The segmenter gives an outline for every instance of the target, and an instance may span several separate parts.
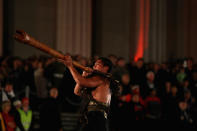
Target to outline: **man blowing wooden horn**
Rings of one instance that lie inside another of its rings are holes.
[[[83,106],[81,109],[82,117],[80,120],[82,125],[81,126],[83,131],[107,131],[108,129],[107,121],[111,99],[112,93],[118,93],[118,88],[114,86],[113,82],[108,78],[98,74],[94,73],[93,70],[96,71],[101,72],[105,74],[110,72],[112,67],[112,63],[109,59],[102,57],[98,59],[95,63],[93,67],[93,69],[89,68],[84,71],[82,75],[78,73],[73,64],[73,60],[72,60],[71,56],[67,55],[63,56],[60,54],[51,49],[47,49],[47,51],[44,48],[44,51],[50,54],[52,54],[56,57],[59,58],[59,61],[66,65],[70,71],[76,83],[76,85],[74,89],[74,93],[84,98]],[[26,33],[21,31],[18,31],[14,38],[19,41],[25,43],[30,43],[31,47],[33,45],[39,46],[35,48],[41,48],[38,41],[31,37]],[[52,51],[53,52],[49,51],[48,50],[52,50]],[[43,47],[46,48],[50,48],[48,47]],[[44,46],[46,45],[41,45]]]

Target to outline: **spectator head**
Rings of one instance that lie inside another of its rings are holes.
[[[16,100],[13,102],[13,106],[14,105],[16,109],[20,109],[22,105],[21,101],[20,100]]]
[[[22,60],[19,59],[21,58],[14,58],[13,63],[13,69],[15,70],[22,66]]]
[[[22,99],[22,107],[24,111],[28,111],[29,107],[29,98],[25,97],[23,98]]]
[[[143,58],[139,58],[136,63],[137,68],[139,68],[139,69],[143,67],[144,63],[144,62]]]
[[[86,58],[85,57],[81,57],[81,59],[79,61],[80,64],[84,66],[87,66],[88,64],[88,62]]]
[[[30,63],[33,69],[37,69],[38,67],[38,58],[36,56],[32,56],[28,58],[28,60]]]
[[[130,77],[128,73],[126,73],[122,75],[121,78],[121,83],[124,85],[128,85],[130,81]]]
[[[170,91],[171,87],[171,82],[170,81],[166,81],[165,84],[166,90]]]
[[[155,88],[151,88],[153,89],[150,89],[150,96],[155,97],[157,94],[157,92]]]
[[[95,63],[93,67],[93,69],[106,73],[109,73],[111,71],[112,67],[112,63],[109,59],[104,57],[100,57]]]
[[[189,79],[188,78],[184,78],[183,82],[183,86],[186,87],[190,86],[189,85]]]
[[[170,81],[166,81],[165,84],[165,90],[168,94],[170,92],[171,88],[171,82]]]
[[[140,94],[140,90],[139,85],[133,85],[132,87],[131,85],[132,94]]]
[[[113,54],[109,54],[111,55],[108,55],[108,57],[111,61],[113,65],[116,65],[117,64],[117,60],[118,60],[117,56]]]
[[[188,106],[186,101],[182,100],[180,101],[179,101],[178,105],[180,110],[186,110]]]
[[[117,64],[119,67],[125,67],[126,62],[124,58],[122,57],[120,57],[119,59],[118,57]]]
[[[154,70],[154,72],[158,72],[159,68],[160,70],[160,65],[158,64],[154,64],[154,68],[153,66]]]
[[[6,81],[5,86],[5,91],[7,92],[11,92],[13,89],[13,83],[10,81]]]
[[[111,54],[109,55],[108,56],[108,57],[111,61],[114,67],[115,65],[116,67],[117,61],[117,56],[116,56],[112,54]]]
[[[132,101],[135,103],[139,103],[140,99],[139,95],[138,94],[134,94],[132,97]]]
[[[184,92],[184,96],[185,100],[187,100],[191,99],[191,92],[188,90]]]
[[[192,68],[193,66],[193,58],[188,58],[187,60],[187,64],[188,68]]]
[[[178,91],[177,87],[175,86],[177,85],[173,85],[171,88],[171,91],[172,95],[176,95]]]
[[[58,96],[58,89],[54,87],[52,89],[51,87],[49,94],[50,92],[50,97],[55,98],[55,100]]]
[[[150,72],[147,72],[146,77],[148,81],[153,82],[155,78],[155,76],[153,72],[152,71],[148,71]]]
[[[25,97],[23,98],[22,99],[22,105],[25,106],[29,106],[29,98]]]
[[[6,113],[10,113],[9,112],[11,109],[11,102],[6,100],[7,101],[3,101],[2,104],[2,112]]]

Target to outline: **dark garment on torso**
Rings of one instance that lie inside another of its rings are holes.
[[[48,98],[44,104],[42,105],[40,114],[41,130],[46,131],[44,130],[59,131],[61,127],[60,115],[60,112],[58,106],[59,106],[57,100],[53,98]]]
[[[86,88],[85,87],[83,91],[82,89],[82,95],[83,99],[82,104],[80,111],[80,112],[82,116],[80,119],[80,131],[108,131],[107,117],[106,116],[108,113],[108,106],[105,106],[105,104],[100,102],[98,102],[92,97],[91,93],[95,88],[90,88],[92,89]]]

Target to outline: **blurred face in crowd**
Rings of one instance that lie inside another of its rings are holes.
[[[154,64],[154,71],[157,72],[160,68],[161,67],[157,64]]]
[[[168,92],[169,93],[171,89],[171,83],[170,82],[166,82],[165,85],[166,92]]]
[[[52,88],[50,91],[50,95],[51,97],[56,99],[58,96],[58,92],[57,88]]]
[[[135,86],[131,86],[132,95],[133,94],[140,94],[140,89],[138,85],[133,85]]]
[[[38,68],[41,69],[43,68],[43,62],[39,61],[38,64]]]
[[[136,64],[136,65],[138,68],[142,68],[144,63],[143,60],[138,60]]]
[[[28,111],[29,107],[29,99],[25,97],[25,98],[22,99],[22,106],[24,111]]]
[[[191,94],[188,90],[188,92],[185,92],[184,96],[186,100],[189,100],[191,98]]]
[[[151,96],[156,96],[156,92],[157,94],[156,90],[152,90],[151,92]]]
[[[138,103],[139,101],[139,97],[140,99],[139,95],[135,94],[134,96],[133,94],[132,100],[134,103]]]
[[[124,67],[126,63],[124,59],[121,59],[117,61],[117,65],[120,67]]]
[[[183,84],[184,84],[184,87],[188,87],[189,85],[189,81],[187,80],[185,80]]]
[[[161,66],[162,69],[166,70],[167,69],[167,65],[164,63],[162,63]]]
[[[16,69],[22,66],[22,62],[19,60],[17,59],[13,61],[13,68]]]
[[[13,101],[15,102],[13,103],[16,108],[16,109],[20,109],[22,106],[22,104],[20,100],[15,100],[17,101]]]
[[[7,92],[11,92],[13,89],[13,85],[11,84],[6,84],[5,87],[5,91]]]
[[[117,57],[113,55],[110,55],[109,58],[113,64],[114,65],[116,65],[117,61]]]
[[[188,68],[192,68],[193,64],[193,62],[190,58],[188,61],[187,59],[187,64]]]
[[[2,110],[4,113],[8,113],[11,109],[11,103],[9,101],[5,101],[4,103],[3,101]]]
[[[173,86],[171,89],[171,93],[174,95],[176,95],[177,91],[178,91],[176,86]]]
[[[22,105],[26,107],[27,106],[29,106],[29,99],[28,98],[24,98],[22,101]]]
[[[124,85],[128,85],[130,81],[130,77],[129,74],[123,74],[121,80],[121,81]]]
[[[148,72],[147,75],[147,80],[151,82],[153,82],[155,77],[153,72]]]
[[[34,60],[33,62],[32,60],[32,66],[34,69],[38,68],[38,60]]]
[[[84,66],[87,66],[87,60],[85,58],[81,58],[80,60],[80,64]]]
[[[186,110],[187,108],[187,103],[185,101],[181,101],[180,103],[179,101],[179,108],[182,110]]]

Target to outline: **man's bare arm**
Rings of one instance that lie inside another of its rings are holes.
[[[76,69],[72,66],[68,66],[69,69],[76,83],[80,85],[80,86],[89,87],[95,87],[102,84],[103,82],[103,80],[99,77],[97,76],[89,78],[85,78],[78,73]]]
[[[103,83],[103,79],[102,81],[101,77],[97,76],[89,78],[85,78],[80,74],[78,72],[74,67],[72,63],[72,58],[68,55],[67,54],[64,58],[64,60],[58,60],[63,63],[67,66],[71,73],[76,83],[83,87],[95,87]]]
[[[79,95],[77,96],[81,96],[81,92],[80,92],[82,87],[78,84],[76,84],[74,90],[74,94]]]

